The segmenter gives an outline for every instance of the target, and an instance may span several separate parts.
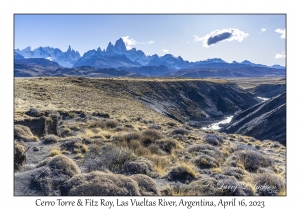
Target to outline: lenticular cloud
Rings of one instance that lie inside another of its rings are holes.
[[[202,41],[204,47],[208,47],[222,41],[232,41],[236,40],[239,42],[243,41],[243,39],[250,35],[238,29],[227,28],[229,29],[217,30],[213,31],[209,34],[206,35],[202,37],[194,36],[196,42]]]

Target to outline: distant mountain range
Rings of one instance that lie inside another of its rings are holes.
[[[81,57],[78,51],[74,51],[69,45],[67,52],[62,52],[61,50],[57,48],[47,47],[41,47],[34,49],[30,47],[28,47],[22,50],[16,49],[14,52],[14,59],[35,58],[43,58],[56,62],[61,66],[63,67],[67,67],[71,68],[78,60]]]
[[[170,54],[167,54],[163,56],[158,56],[157,54],[151,55],[147,55],[142,51],[135,48],[129,49],[128,51],[122,37],[116,41],[114,46],[110,41],[106,49],[101,50],[100,47],[96,50],[92,50],[88,51],[81,56],[80,56],[79,52],[74,50],[69,46],[67,51],[65,52],[57,48],[47,47],[40,47],[35,49],[28,47],[22,50],[16,48],[14,55],[15,60],[17,59],[32,58],[44,58],[58,63],[61,67],[65,67],[69,68],[73,67],[90,66],[100,68],[134,69],[146,66],[154,66],[156,67],[163,66],[167,67],[171,71],[175,71],[183,69],[217,68],[218,69],[231,68],[260,67],[278,69],[285,69],[285,67],[278,65],[268,66],[260,64],[256,64],[246,60],[240,63],[233,61],[232,63],[228,63],[219,58],[215,58],[194,62],[185,61],[181,56],[176,57]],[[164,73],[160,72],[161,76]]]

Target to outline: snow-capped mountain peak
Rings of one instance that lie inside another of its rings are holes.
[[[47,47],[41,47],[34,49],[33,48],[29,46],[22,50],[18,49],[14,51],[19,54],[25,58],[44,58],[53,61],[57,62],[60,65],[64,67],[72,67],[77,61],[80,57],[80,55],[78,51],[74,51],[69,44],[68,50],[66,52],[62,52],[61,50],[57,48]]]

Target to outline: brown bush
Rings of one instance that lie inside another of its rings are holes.
[[[162,138],[162,136],[158,131],[154,130],[147,130],[143,132],[142,135],[142,141],[144,145],[145,146],[149,146],[151,144],[155,142],[155,140],[157,140],[161,138]]]
[[[172,169],[168,174],[168,176],[167,176],[169,181],[177,181],[185,183],[187,183],[191,181],[196,178],[196,173],[195,169],[191,166],[187,164],[183,163],[173,168]]]
[[[167,153],[171,153],[173,149],[177,148],[178,144],[177,141],[176,141],[172,139],[165,139],[163,140],[156,140],[155,142],[158,146],[159,144],[159,148],[167,152]]]
[[[214,158],[208,155],[203,154],[205,155],[200,155],[195,158],[193,162],[197,166],[201,169],[211,168],[215,168],[220,166],[220,163]]]

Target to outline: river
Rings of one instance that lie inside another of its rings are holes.
[[[233,115],[226,117],[224,120],[214,123],[206,127],[202,127],[202,129],[207,130],[207,129],[214,130],[219,130],[221,127],[218,125],[223,124],[230,123],[233,117]]]
[[[224,120],[211,124],[210,125],[206,127],[202,127],[202,129],[207,130],[207,129],[214,130],[218,130],[222,127],[218,126],[221,124],[225,124],[230,123],[233,117],[233,115],[226,117]],[[264,102],[270,99],[268,98],[260,97],[256,97],[259,99],[263,101]]]

